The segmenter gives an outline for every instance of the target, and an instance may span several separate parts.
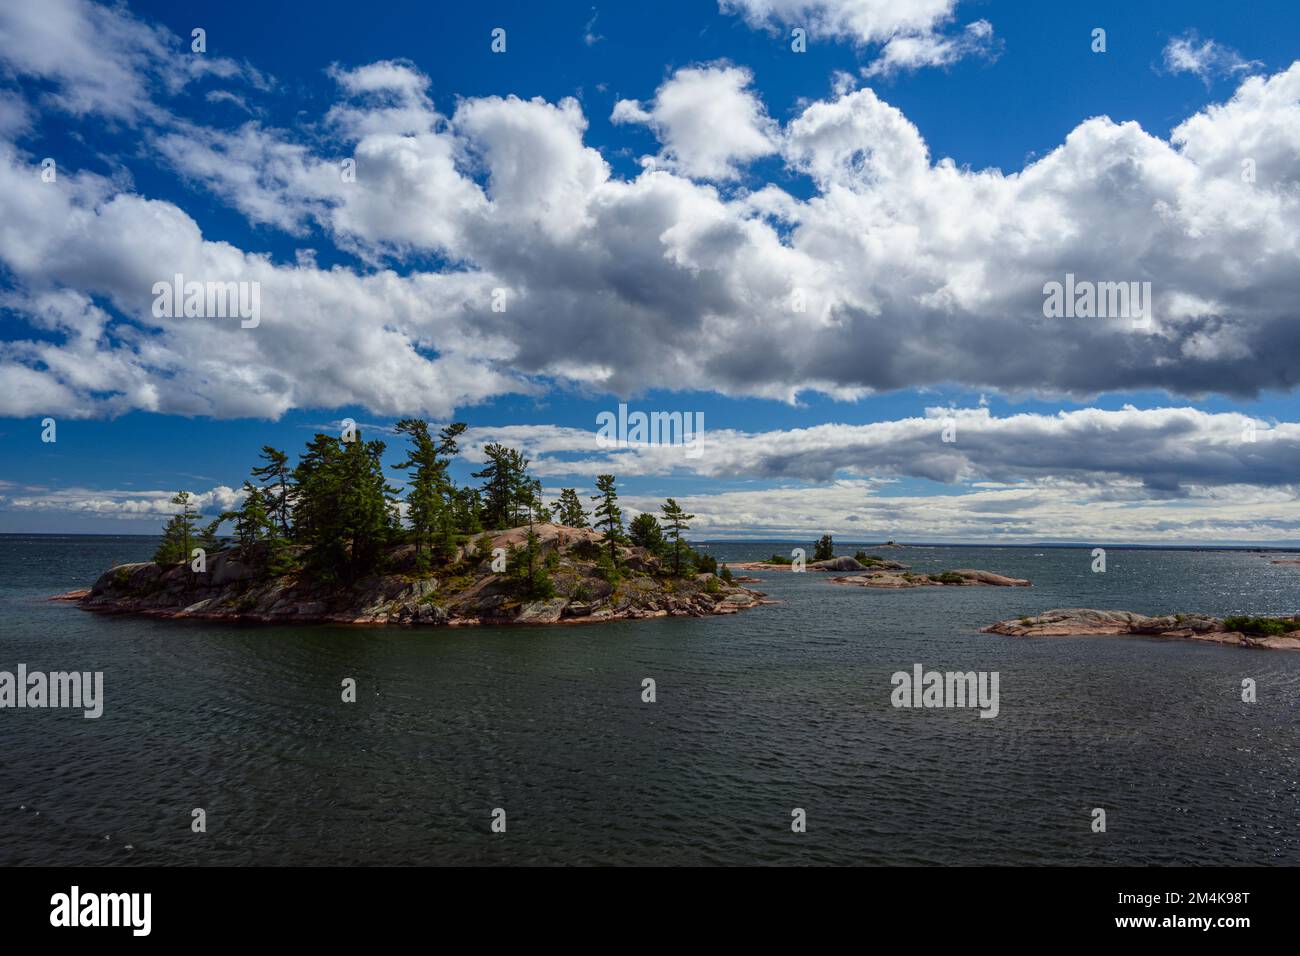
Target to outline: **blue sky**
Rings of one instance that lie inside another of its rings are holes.
[[[490,10],[421,4],[133,3],[119,6],[60,0],[45,9],[0,13],[0,223],[0,438],[0,531],[151,532],[172,489],[192,489],[213,509],[228,505],[263,443],[296,452],[313,432],[350,417],[378,435],[405,413],[475,426],[456,476],[468,481],[484,440],[527,446],[548,488],[590,487],[596,471],[614,470],[634,511],[668,495],[688,500],[704,536],[801,535],[828,530],[862,539],[1298,543],[1297,345],[1300,26],[1288,4],[1152,3],[1035,4],[945,0],[747,0],[730,4],[493,4]],[[1157,328],[1043,323],[1041,285],[1070,271],[1100,281],[1148,280],[1155,291]],[[703,413],[709,440],[698,459],[666,449],[605,451],[590,441],[597,415],[625,401],[634,409]],[[256,329],[223,319],[150,316],[150,285],[179,271],[194,279],[261,282],[266,316]],[[356,189],[326,183],[330,168],[355,156]],[[816,299],[807,317],[783,306],[792,285]],[[513,306],[496,315],[486,303],[490,289],[509,288]],[[808,30],[807,53],[790,50],[792,28]],[[39,441],[44,417],[58,421],[57,442]],[[58,181],[40,181],[42,158],[56,159]],[[206,30],[206,52],[189,52],[192,28]],[[495,27],[506,29],[506,52],[490,50]],[[1245,159],[1259,171],[1248,185],[1236,174]]]

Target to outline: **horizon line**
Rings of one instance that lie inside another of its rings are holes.
[[[901,541],[893,539],[893,547],[967,547],[1087,549],[1096,548],[1162,550],[1227,550],[1283,552],[1300,550],[1300,540],[1263,543],[1241,542],[1211,542],[1157,543],[1092,541],[1088,542],[1068,541],[999,542],[995,541]],[[161,533],[88,531],[76,532],[0,531],[0,537],[103,538],[137,537],[145,539],[162,537]],[[700,538],[695,540],[695,545],[716,544],[781,544],[802,545],[807,543],[807,539],[791,537],[738,537],[734,538]],[[845,546],[885,547],[889,545],[887,541],[845,538],[840,539]]]

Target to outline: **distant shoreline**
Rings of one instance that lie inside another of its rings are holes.
[[[975,542],[916,542],[897,542],[898,548],[967,548],[1088,550],[1099,547],[1111,550],[1272,553],[1300,554],[1300,542],[1293,544],[1148,544],[1093,542],[1078,543],[1064,542],[1010,543]],[[125,538],[157,541],[162,535],[153,533],[68,532],[0,532],[0,541],[7,538],[96,539],[114,539]],[[717,539],[703,539],[695,543],[696,548],[720,545],[770,545],[798,547],[807,547],[807,540],[798,538],[721,538]],[[851,540],[846,538],[837,541],[837,547],[871,548],[885,546],[882,541],[871,539]]]

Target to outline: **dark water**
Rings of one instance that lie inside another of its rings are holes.
[[[415,864],[491,863],[1300,864],[1300,654],[1134,638],[1015,639],[977,633],[991,621],[1060,606],[1119,608],[1143,612],[1274,613],[1300,610],[1300,570],[1252,553],[1111,550],[1106,574],[1092,574],[1085,549],[909,549],[892,553],[922,571],[976,566],[1033,580],[1036,587],[871,591],[829,585],[822,574],[763,573],[763,589],[785,602],[720,619],[674,619],[546,629],[259,628],[99,617],[41,598],[88,582],[114,561],[145,559],[153,544],[141,538],[33,538],[0,536],[0,670],[103,670],[107,704],[100,720],[57,710],[0,710],[0,863]],[[890,707],[890,674],[919,662],[931,669],[999,671],[1001,715],[990,721],[973,710],[903,710]],[[762,558],[774,545],[728,543],[709,550],[726,559]],[[340,702],[340,681],[357,679],[358,703]],[[208,833],[191,833],[191,809],[206,809]],[[1239,699],[1244,676],[1258,681],[1258,703]],[[1094,806],[1107,809],[1107,833],[1089,830]],[[807,810],[807,833],[790,832],[794,807]],[[644,677],[657,681],[657,703],[640,702]],[[507,833],[491,833],[490,814],[506,809]]]

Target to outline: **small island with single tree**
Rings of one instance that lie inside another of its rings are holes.
[[[922,587],[960,587],[981,586],[1030,587],[1030,581],[977,569],[958,569],[926,574],[914,573],[909,565],[858,550],[854,556],[836,556],[833,538],[829,533],[819,538],[814,546],[813,560],[804,566],[796,564],[795,560],[775,553],[765,561],[736,563],[734,568],[747,571],[806,570],[825,572],[854,572],[827,579],[833,584],[886,589],[902,589]]]
[[[764,595],[734,583],[730,569],[691,547],[685,534],[693,517],[670,498],[660,507],[661,517],[642,512],[625,528],[614,475],[599,475],[589,514],[576,488],[563,488],[556,503],[545,505],[540,481],[528,475],[529,459],[516,449],[489,443],[478,487],[458,487],[447,471],[466,425],[454,422],[433,435],[425,421],[404,419],[395,428],[411,442],[406,458],[393,467],[407,476],[404,498],[389,483],[382,460],[386,444],[349,429],[338,437],[317,433],[293,468],[284,452],[265,445],[238,510],[217,515],[204,525],[189,493],[180,491],[153,561],[109,568],[91,587],[58,596],[95,612],[269,623],[310,622],[437,625],[586,623],[619,619],[730,614],[763,602]],[[220,534],[229,523],[233,539]]]

